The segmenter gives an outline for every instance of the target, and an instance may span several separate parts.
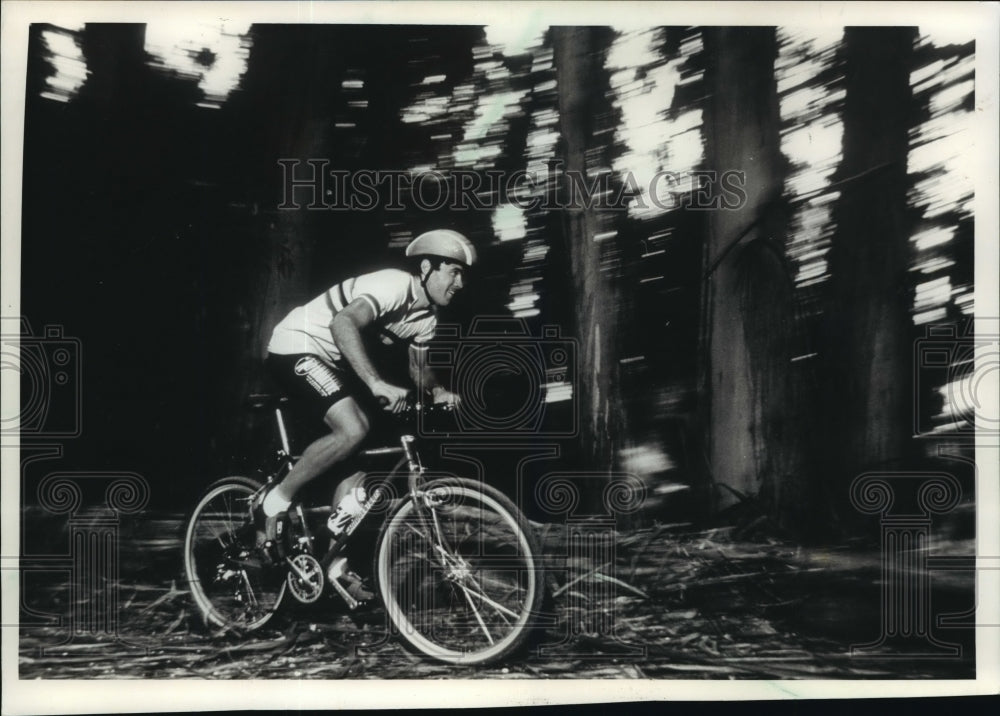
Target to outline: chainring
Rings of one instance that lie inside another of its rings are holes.
[[[290,591],[297,601],[304,604],[314,603],[321,596],[325,583],[325,577],[321,565],[312,555],[303,553],[289,559],[290,566],[287,576],[287,583]]]

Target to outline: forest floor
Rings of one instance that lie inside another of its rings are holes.
[[[884,577],[878,550],[812,549],[769,539],[748,541],[725,529],[693,531],[686,525],[659,525],[615,535],[614,552],[592,557],[566,554],[564,526],[536,525],[548,555],[561,555],[548,579],[555,596],[553,622],[538,647],[493,667],[473,668],[437,664],[408,652],[390,633],[381,607],[353,614],[326,596],[310,607],[296,607],[251,636],[216,635],[203,626],[187,594],[180,567],[180,515],[145,515],[118,527],[117,640],[69,639],[67,613],[88,614],[84,589],[71,589],[68,569],[23,569],[19,672],[22,679],[135,678],[274,678],[353,679],[420,678],[797,679],[975,678],[974,629],[937,624],[937,617],[967,612],[974,607],[974,572],[929,570],[931,609],[925,616],[934,639],[959,646],[960,654],[912,655],[929,647],[918,622],[907,627],[918,637],[864,655],[852,654],[852,646],[875,641],[881,632],[882,588],[902,575]],[[973,541],[938,541],[933,555],[965,558],[975,553]]]

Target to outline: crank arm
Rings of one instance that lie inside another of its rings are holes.
[[[301,580],[308,582],[310,578],[309,575],[300,568],[295,564],[292,558],[286,557],[286,561],[290,569],[296,573]],[[319,573],[322,575],[322,572]]]
[[[347,560],[343,558],[333,565],[333,573],[328,581],[337,593],[343,600],[350,610],[356,610],[360,603],[339,583],[339,578],[343,572],[344,566]]]

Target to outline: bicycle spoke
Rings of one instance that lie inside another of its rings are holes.
[[[406,526],[409,530],[416,534],[422,539],[429,544],[432,544],[433,542],[428,536],[408,523],[407,522]]]
[[[506,613],[517,619],[518,615],[510,609],[504,606],[500,603],[486,596],[485,590],[473,574],[468,575],[473,587],[479,591],[483,599],[489,603],[497,609]],[[525,592],[526,590],[516,585],[511,585],[504,583],[500,583],[493,580],[495,584],[509,589],[500,597],[506,601],[516,592]],[[515,604],[519,605],[523,605],[523,599],[519,598],[515,600]]]
[[[465,596],[479,624],[487,639],[491,645],[495,643],[478,610],[473,602],[468,590],[464,585],[459,584],[458,586],[462,589]]]
[[[518,614],[491,599],[482,593],[481,589],[477,588],[478,591],[474,592],[478,597],[499,612],[502,618],[505,613],[517,620]],[[467,593],[473,591],[464,585],[460,585]],[[505,619],[506,624],[510,624],[510,622]]]
[[[505,596],[509,596],[517,592],[523,592],[527,591],[527,589],[509,581],[502,581],[498,579],[485,577],[481,576],[482,583],[493,586],[494,587],[508,590]],[[471,579],[475,580],[474,575]]]
[[[248,601],[253,603],[254,607],[258,605],[255,593],[252,585],[245,569],[241,569],[240,572],[243,578],[247,591]]]
[[[452,518],[454,541],[456,550],[460,550],[475,533],[471,528],[470,521],[465,520],[460,523],[458,521],[458,517],[457,513],[453,513]],[[464,535],[459,535],[459,524],[464,528]]]
[[[438,518],[437,510],[431,508],[431,512],[436,533],[438,537],[439,545],[443,554],[450,554],[451,550],[445,537]]]
[[[204,523],[208,530],[213,534],[215,538],[223,547],[227,546],[223,540],[223,533],[220,533],[215,527],[212,521],[209,520]]]
[[[444,547],[439,544],[434,546],[434,550],[440,555],[442,566],[449,566],[449,564],[454,562],[453,558]]]

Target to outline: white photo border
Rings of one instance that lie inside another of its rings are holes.
[[[22,142],[23,138],[28,27],[34,21],[143,22],[166,18],[182,22],[230,16],[274,23],[490,24],[529,16],[547,24],[582,25],[633,22],[637,25],[793,25],[808,26],[953,24],[957,30],[967,29],[976,37],[976,151],[968,158],[968,170],[975,178],[976,316],[999,316],[997,268],[1000,263],[998,235],[998,66],[998,5],[977,3],[774,3],[440,2],[182,2],[10,2],[2,4],[2,275],[0,299],[4,316],[19,316]],[[976,680],[863,680],[741,681],[645,680],[633,681],[557,680],[519,681],[514,689],[509,681],[451,681],[446,688],[434,681],[363,681],[339,682],[334,691],[326,682],[274,681],[209,682],[164,680],[136,681],[19,681],[17,627],[4,627],[2,651],[3,714],[24,714],[212,710],[329,708],[332,700],[340,708],[507,706],[662,700],[720,700],[936,696],[998,693],[1000,627],[976,629]],[[1000,482],[997,463],[980,462],[977,501],[978,555],[1000,555]],[[5,565],[18,554],[19,512],[18,448],[5,442],[2,457],[2,553]],[[979,570],[977,624],[1000,624],[1000,570]],[[18,569],[2,569],[3,624],[17,623],[19,586]],[[19,385],[5,373],[2,400],[17,407]],[[996,438],[977,437],[979,455],[997,454]]]

